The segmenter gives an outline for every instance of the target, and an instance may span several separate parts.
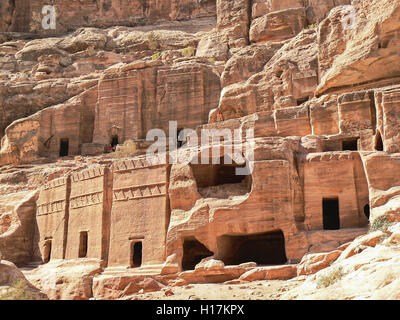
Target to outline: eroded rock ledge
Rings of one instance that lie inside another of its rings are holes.
[[[41,30],[38,18],[41,2],[33,1],[3,1],[0,7],[0,128],[1,132],[0,169],[0,250],[8,278],[2,281],[9,287],[12,276],[23,281],[35,298],[66,299],[125,299],[142,292],[151,292],[194,283],[240,284],[258,280],[285,279],[306,279],[302,286],[281,296],[285,298],[398,298],[396,275],[398,246],[400,147],[400,69],[399,60],[400,5],[397,0],[309,1],[248,0],[120,1],[103,0],[78,6],[76,1],[58,1],[58,30]],[[165,140],[175,141],[184,128],[201,135],[202,130],[216,130],[234,138],[244,154],[233,158],[222,139],[188,148],[188,141],[180,141],[177,151],[170,146],[155,158],[144,156],[150,143],[145,137],[153,128],[166,131]],[[161,162],[191,153],[190,159],[207,159],[209,163],[181,163]],[[252,167],[248,175],[236,175],[237,168]],[[366,281],[368,272],[382,272],[374,281]],[[358,295],[351,286],[360,285],[367,282]],[[247,141],[246,129],[255,134]],[[382,278],[394,280],[382,286]],[[25,279],[12,263],[22,268]],[[118,145],[116,153],[107,151]],[[171,132],[171,121],[177,121]]]

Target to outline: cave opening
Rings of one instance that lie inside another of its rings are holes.
[[[325,199],[325,198],[321,201],[323,201],[323,229],[326,230],[336,230],[340,229],[340,225],[339,204],[339,199],[337,198]]]
[[[251,191],[252,178],[250,174],[246,175],[242,175],[236,170],[239,168],[246,168],[246,163],[240,165],[231,160],[230,163],[224,163],[224,157],[221,157],[217,164],[191,164],[192,171],[197,184],[198,190],[201,195],[206,198],[210,197],[221,198],[228,198],[232,195],[244,195]],[[224,185],[224,188],[219,187]]]
[[[88,232],[86,231],[82,231],[84,232],[80,232],[79,243],[79,251],[78,256],[79,258],[83,258],[87,257],[88,245]]]
[[[305,103],[309,101],[309,97],[303,97],[305,98],[300,98],[296,100],[297,106],[300,106]]]
[[[368,220],[369,220],[370,216],[370,205],[368,204],[366,204],[363,209],[364,213]]]
[[[183,147],[182,146],[185,141],[184,140],[184,134],[183,130],[185,129],[181,128],[178,128],[177,131],[177,148]]]
[[[212,256],[214,253],[207,249],[203,244],[193,237],[184,238],[183,247],[182,270],[194,270],[195,266],[203,259],[207,257]]]
[[[119,140],[118,135],[113,135],[111,138],[111,143],[110,143],[113,148],[117,146],[119,142]]]
[[[135,241],[137,242],[132,242],[131,247],[131,267],[136,268],[141,267],[142,263],[142,252],[143,248],[142,241]]]
[[[223,261],[227,265],[236,265],[248,262],[255,262],[259,265],[278,265],[285,264],[287,261],[285,246],[285,240],[283,232],[280,230],[265,233],[242,235],[223,235],[217,239],[218,253],[218,258]]]
[[[46,240],[44,245],[44,249],[43,258],[44,263],[48,263],[49,262],[51,258],[52,244],[52,240],[50,239],[51,240]]]
[[[378,151],[384,151],[384,147],[382,137],[380,132],[378,131],[377,130],[375,141],[375,150]]]
[[[62,138],[64,139],[60,139],[60,151],[59,153],[60,157],[68,156],[69,152],[69,139],[67,138]]]

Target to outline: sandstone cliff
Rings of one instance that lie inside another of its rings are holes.
[[[167,1],[140,0],[58,1],[54,6],[56,29],[42,28],[42,2],[34,0],[5,0],[0,5],[0,250],[8,271],[19,266],[29,281],[50,299],[99,299],[130,298],[155,291],[170,296],[170,287],[209,283],[242,284],[278,279],[302,285],[271,298],[397,299],[398,242],[399,148],[400,67],[399,62],[400,3],[396,0],[201,0]],[[170,142],[157,156],[147,156],[153,133],[163,131],[157,142]],[[222,134],[211,141],[199,139],[197,144],[182,134],[189,132],[203,138],[204,132]],[[241,153],[232,153],[232,143]],[[187,159],[179,164],[173,159]],[[43,282],[45,274],[53,277]]]

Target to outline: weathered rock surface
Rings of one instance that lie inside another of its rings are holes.
[[[47,300],[47,296],[36,288],[26,279],[21,271],[12,263],[8,261],[0,259],[0,300],[14,300],[18,299],[31,300]]]
[[[41,29],[42,5],[38,0],[18,1],[4,0],[0,5],[0,248],[4,258],[19,265],[28,279],[51,299],[134,299],[152,293],[171,298],[176,287],[190,288],[190,284],[220,283],[245,285],[252,281],[307,279],[303,285],[283,296],[277,291],[275,298],[398,298],[396,277],[400,214],[399,161],[400,144],[399,3],[394,0],[277,0],[91,1],[56,2],[57,30]],[[10,264],[5,275],[15,275]],[[160,152],[152,157],[145,154],[151,150]],[[360,294],[353,289],[361,282]],[[234,154],[229,148],[234,140]]]
[[[0,125],[1,132],[15,120],[31,115],[42,109],[62,103],[95,85],[100,77],[103,71],[112,65],[119,63],[131,62],[145,57],[149,58],[157,52],[162,52],[166,56],[175,51],[175,58],[182,57],[181,49],[191,46],[196,47],[199,41],[199,37],[190,33],[177,30],[151,31],[141,31],[128,28],[115,27],[105,30],[93,28],[86,28],[78,29],[74,33],[63,36],[27,41],[22,40],[5,42],[0,45],[0,65],[2,66],[0,74],[0,104],[4,110]]]
[[[167,281],[153,274],[132,274],[132,272],[124,272],[119,271],[115,273],[108,272],[94,278],[93,287],[93,297],[96,299],[117,299],[141,292],[152,292],[159,291],[164,288]]]
[[[268,280],[285,280],[293,278],[296,276],[296,265],[287,265],[285,266],[259,267],[245,273],[241,275],[239,279],[245,281]]]
[[[250,41],[253,43],[258,43],[268,41],[279,41],[294,37],[306,26],[306,16],[304,8],[293,8],[295,9],[290,9],[273,12],[259,18],[253,20],[250,29]]]
[[[341,252],[340,250],[336,250],[328,253],[323,253],[311,254],[305,255],[297,268],[297,276],[313,274],[323,269],[328,267],[340,256]]]
[[[35,247],[34,243],[35,225],[34,227],[36,202],[38,194],[35,190],[34,191],[26,192],[15,193],[10,196],[3,195],[1,198],[0,221],[2,226],[0,234],[0,251],[3,259],[12,261],[20,266],[32,260]]]
[[[364,84],[381,81],[392,82],[399,74],[399,42],[397,34],[400,27],[400,5],[398,1],[356,1],[350,11],[344,10],[340,7],[333,9],[328,17],[321,24],[318,30],[319,64],[319,70],[320,82],[316,91],[317,95],[339,88]]]
[[[226,64],[224,71],[221,76],[222,87],[226,87],[232,84],[247,80],[251,76],[261,71],[267,62],[274,56],[276,52],[282,45],[282,43],[270,43],[263,45],[253,45],[245,47],[232,56]]]
[[[67,261],[59,260],[55,260],[31,270],[24,271],[25,277],[34,285],[47,295],[49,299],[64,300],[87,300],[93,296],[92,289],[93,277],[102,270],[100,260],[92,259],[69,260]]]
[[[251,10],[250,5],[250,1],[246,0],[218,0],[217,3],[217,22],[218,30],[223,30],[227,34],[228,40],[228,44],[230,48],[234,48],[243,47],[247,45],[249,41],[249,34],[250,14],[249,14]]]
[[[163,21],[185,20],[206,17],[215,17],[216,8],[215,1],[203,1],[199,2],[196,0],[172,1],[163,1],[161,2],[153,0],[144,2],[139,0],[130,1],[126,0],[116,2],[111,0],[106,0],[94,3],[88,0],[79,3],[67,1],[61,1],[54,5],[57,21],[56,31],[51,29],[47,30],[42,28],[42,9],[44,5],[41,1],[34,0],[28,1],[17,1],[5,0],[0,12],[4,15],[5,19],[1,26],[0,31],[32,32],[40,34],[51,34],[70,31],[80,27],[98,27],[102,28],[115,25],[116,21],[121,25],[133,26]]]
[[[255,112],[272,110],[280,108],[297,106],[302,99],[307,98],[312,94],[317,84],[317,72],[318,64],[316,40],[316,34],[313,30],[304,31],[282,47],[265,65],[263,70],[251,76],[248,80],[243,83],[234,84],[224,88],[218,109],[222,115],[224,120],[241,117]]]
[[[398,242],[391,243],[386,239],[382,244],[382,238],[378,244],[375,240],[371,243],[371,239],[375,239],[379,234],[369,234],[356,240],[350,246],[359,248],[358,252],[348,256],[347,252],[355,250],[349,247],[343,252],[341,257],[329,267],[318,272],[309,278],[300,286],[282,295],[281,299],[327,299],[331,300],[340,299],[348,299],[362,300],[367,299],[390,300],[395,300],[399,299],[399,290],[398,271],[399,273]],[[392,228],[391,236],[398,234],[398,224]]]

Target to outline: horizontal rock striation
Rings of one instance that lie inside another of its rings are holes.
[[[367,270],[378,272],[382,260],[398,269],[394,248],[398,243],[399,200],[399,110],[400,106],[399,25],[400,3],[396,0],[308,0],[110,1],[57,1],[57,30],[41,30],[41,4],[37,1],[3,1],[0,7],[0,129],[2,134],[0,156],[0,249],[2,257],[22,267],[27,278],[51,299],[125,299],[142,292],[165,291],[166,297],[174,293],[167,286],[182,286],[191,283],[245,283],[251,281],[304,279],[316,292],[287,292],[289,298],[317,297],[322,287],[331,287],[335,298],[342,287],[345,298],[359,297],[340,278],[353,283],[368,282]],[[378,281],[364,286],[363,297],[398,297]],[[397,275],[384,267],[381,278]],[[368,265],[366,251],[373,256],[373,265]],[[47,283],[42,281],[45,274],[53,276]],[[389,281],[395,289],[398,282]]]

